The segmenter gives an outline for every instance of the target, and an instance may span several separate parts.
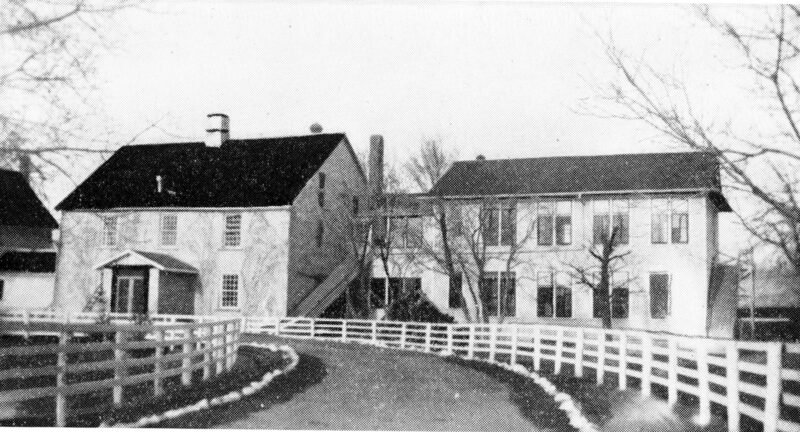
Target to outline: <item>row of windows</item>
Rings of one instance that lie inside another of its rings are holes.
[[[177,245],[179,227],[177,214],[171,213],[161,215],[159,222],[159,241],[160,245],[169,247]],[[225,247],[237,247],[241,245],[242,214],[226,214],[224,220],[225,224],[223,238],[223,243]],[[112,215],[102,217],[103,227],[103,231],[102,238],[103,246],[112,247],[116,247],[119,242],[119,217]]]
[[[537,276],[537,316],[549,318],[569,318],[573,317],[572,302],[572,280],[569,274],[561,272],[539,272]],[[516,278],[514,272],[492,272],[484,277],[479,287],[481,298],[487,312],[492,316],[516,316]],[[649,277],[650,299],[650,314],[652,318],[661,319],[669,317],[671,304],[670,291],[670,276],[666,273],[651,273]],[[612,274],[611,312],[612,318],[629,318],[629,275],[625,272]],[[458,274],[450,279],[448,304],[449,308],[457,308],[462,306],[462,276]],[[593,291],[593,317],[598,318],[602,317],[602,304],[599,291]]]

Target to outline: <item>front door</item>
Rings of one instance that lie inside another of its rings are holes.
[[[135,313],[142,314],[147,313],[147,270],[121,268],[115,269],[114,282],[111,295],[111,311],[122,313]]]

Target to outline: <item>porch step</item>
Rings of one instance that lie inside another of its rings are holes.
[[[315,288],[295,307],[293,316],[304,317],[317,317],[337,298],[343,293],[347,285],[351,282],[358,276],[359,270],[358,262],[350,257],[348,257],[334,269],[328,277],[319,285]]]

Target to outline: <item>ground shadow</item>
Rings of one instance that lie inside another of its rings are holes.
[[[296,368],[288,373],[280,375],[261,391],[234,403],[217,407],[159,423],[156,427],[171,428],[207,428],[222,424],[227,424],[247,417],[250,413],[267,409],[272,406],[288,402],[296,395],[321,382],[327,374],[324,362],[318,358],[304,354],[299,354],[299,362]],[[270,428],[265,423],[264,428]]]

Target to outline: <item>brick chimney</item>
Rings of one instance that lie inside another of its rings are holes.
[[[208,147],[219,147],[224,143],[229,140],[229,118],[226,114],[218,113],[207,114],[207,121],[205,145]]]
[[[384,164],[384,138],[380,135],[372,135],[370,138],[370,146],[368,166],[368,193],[370,198],[370,202],[377,203],[384,191],[384,174],[383,170]]]

